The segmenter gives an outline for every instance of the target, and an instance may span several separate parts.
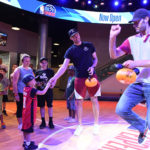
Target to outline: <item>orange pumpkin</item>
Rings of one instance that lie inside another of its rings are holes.
[[[118,71],[116,74],[116,79],[120,82],[124,84],[130,84],[136,81],[136,73],[132,70],[128,68],[124,68],[119,70]]]
[[[93,87],[97,85],[97,83],[98,83],[96,78],[90,78],[92,79],[87,78],[85,81],[85,85],[88,87]]]

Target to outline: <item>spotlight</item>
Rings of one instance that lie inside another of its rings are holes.
[[[79,0],[75,0],[75,2],[79,2]]]
[[[99,5],[95,4],[93,5],[94,9],[97,9],[99,7],[97,6]]]
[[[92,2],[93,1],[89,0],[86,2],[90,5]]]
[[[102,6],[106,3],[103,2],[101,2],[100,5]]]
[[[114,1],[114,6],[119,6],[119,1],[117,0]]]
[[[143,4],[145,5],[149,2],[147,0],[143,0]]]
[[[132,6],[132,2],[130,2],[129,1],[128,6]]]

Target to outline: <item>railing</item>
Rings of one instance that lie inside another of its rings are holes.
[[[104,80],[113,74],[117,72],[117,68],[116,70],[113,65],[116,64],[121,64],[127,60],[133,60],[133,59],[132,55],[125,55],[117,59],[113,60],[112,60],[108,63],[101,67],[97,68],[96,67],[96,71],[98,78],[99,81],[103,81]]]

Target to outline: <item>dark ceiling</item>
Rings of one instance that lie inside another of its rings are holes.
[[[25,29],[30,30],[30,31],[38,33],[40,19],[42,18],[46,18],[48,21],[48,35],[53,38],[53,42],[61,42],[67,35],[68,30],[71,28],[76,27],[76,23],[74,22],[57,19],[48,17],[46,17],[36,14],[19,9],[2,3],[0,3],[0,21],[3,22],[10,24],[10,25],[19,27]]]
[[[87,1],[89,0],[79,0],[79,2],[75,2],[75,0],[38,0],[41,1],[49,3],[56,5],[73,8],[80,9],[88,10],[103,11],[120,11],[118,10],[125,11],[133,11],[136,9],[141,7],[141,2],[142,0],[118,0],[122,3],[120,4],[125,4],[126,7],[122,8],[121,6],[118,8],[114,9],[113,5],[112,7],[112,2],[114,2],[114,0],[91,0],[92,2],[92,4],[91,5],[87,5]],[[25,11],[19,9],[2,3],[0,3],[0,21],[22,28],[38,33],[39,23],[40,19],[44,17],[40,15]],[[76,22],[67,21],[53,18],[47,17],[45,17],[48,21],[48,35],[53,38],[53,42],[60,42],[67,37],[67,32],[70,28],[78,26],[76,24]],[[104,2],[106,4],[100,8],[96,9],[93,9],[93,4],[98,3],[96,4],[100,4],[100,2]],[[128,7],[127,8],[127,3],[130,1],[132,1],[133,5],[134,6]],[[145,6],[148,9],[150,9],[150,4]],[[81,5],[84,1],[86,5],[84,5],[84,7]]]

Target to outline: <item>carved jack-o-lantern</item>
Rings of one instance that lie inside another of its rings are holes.
[[[118,70],[118,72],[116,74],[116,79],[120,82],[124,84],[130,84],[136,81],[136,74],[132,69],[126,68],[125,68]]]
[[[87,78],[85,81],[85,85],[88,87],[93,87],[97,85],[97,79],[95,78],[90,78],[92,79]]]

